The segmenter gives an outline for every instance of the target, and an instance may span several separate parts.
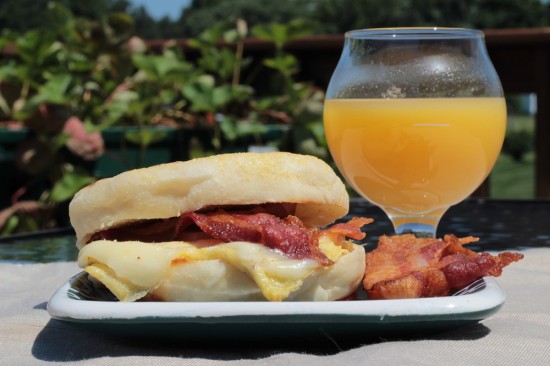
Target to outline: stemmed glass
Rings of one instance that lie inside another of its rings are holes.
[[[347,32],[341,57],[328,86],[324,109],[325,132],[330,151],[339,169],[351,187],[368,200],[382,208],[392,222],[396,233],[412,232],[419,236],[435,237],[438,221],[448,208],[466,198],[481,184],[491,171],[501,149],[505,133],[506,119],[506,107],[500,82],[486,51],[483,33],[476,30],[449,28],[397,28],[386,29],[359,30]]]

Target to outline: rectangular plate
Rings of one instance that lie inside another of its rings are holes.
[[[403,334],[455,328],[477,322],[497,312],[504,305],[505,293],[494,278],[488,277],[479,280],[452,296],[416,299],[384,300],[362,300],[318,302],[116,302],[108,291],[95,288],[83,272],[72,278],[56,291],[48,303],[48,310],[52,318],[85,328],[128,336],[192,338],[193,340],[234,337],[235,332],[251,337],[286,337],[291,331],[293,335],[311,336],[322,334],[355,336],[362,335],[378,336],[386,334]]]

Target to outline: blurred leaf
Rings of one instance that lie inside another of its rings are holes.
[[[84,173],[72,170],[70,170],[65,172],[61,178],[55,183],[51,191],[50,195],[50,199],[54,202],[62,202],[72,198],[79,190],[93,182],[96,179]]]
[[[134,35],[135,29],[134,19],[130,15],[123,12],[116,12],[108,15],[107,20],[103,24],[102,28],[106,38],[108,44],[112,46],[117,46],[127,41]]]
[[[9,81],[15,79],[23,80],[22,79],[21,68],[19,65],[10,62],[10,63],[0,66],[0,80],[4,81]]]
[[[12,44],[13,43],[16,36],[12,31],[8,29],[5,29],[1,31],[0,36],[0,50],[1,50],[8,45]]]
[[[211,73],[219,75],[222,80],[228,80],[232,75],[237,58],[233,50],[226,48],[218,48],[214,46],[206,50],[203,50],[201,57],[198,61],[199,66],[204,70]]]
[[[523,128],[521,129],[509,129],[506,134],[502,150],[507,154],[511,156],[514,161],[518,162],[522,162],[526,154],[533,150],[534,137],[532,131]]]
[[[326,149],[318,144],[314,137],[305,129],[297,128],[292,130],[294,140],[297,142],[296,151],[297,153],[316,156],[322,159],[326,159],[328,154]]]
[[[193,48],[200,49],[203,45],[203,44],[200,40],[192,38],[191,38],[187,40],[187,45]]]
[[[132,61],[139,70],[145,73],[146,77],[151,81],[162,81],[164,80],[172,82],[176,80],[184,80],[188,73],[192,68],[189,64],[176,58],[175,54],[171,53],[161,55],[152,55],[136,54],[132,55]]]
[[[7,219],[5,223],[2,227],[0,232],[0,236],[10,235],[10,234],[14,233],[18,226],[20,221],[18,216],[16,215],[12,215]]]
[[[65,35],[71,31],[72,27],[72,22],[74,18],[72,13],[69,9],[59,2],[52,1],[48,3],[48,10],[47,15],[49,19],[49,23],[59,35]]]
[[[213,106],[215,109],[224,107],[225,105],[231,101],[233,97],[232,88],[227,85],[223,85],[225,86],[220,86],[213,89],[212,94],[212,102]]]
[[[219,121],[220,128],[225,137],[230,141],[234,141],[238,136],[237,131],[237,120],[230,116],[225,116]]]
[[[209,75],[201,75],[191,82],[186,84],[182,89],[182,94],[191,101],[191,110],[199,112],[201,111],[210,112],[214,112],[212,101],[212,96],[214,88],[214,78]]]
[[[238,41],[241,38],[237,30],[235,29],[230,29],[223,34],[223,40],[228,43],[234,43]]]
[[[16,110],[14,107],[14,111],[13,115],[16,120],[22,120],[20,121],[26,120],[33,117],[37,112],[40,104],[38,100],[35,100],[31,99],[18,99],[18,106]]]
[[[45,84],[44,84],[38,88],[38,94],[34,98],[38,99],[34,102],[41,103],[60,104],[64,104],[68,102],[70,98],[68,91],[70,85],[73,80],[72,74],[65,74],[53,75],[49,77]]]
[[[144,147],[148,146],[151,144],[164,140],[168,135],[166,131],[159,131],[152,129],[145,128],[134,131],[126,131],[124,135],[125,139],[131,142]]]
[[[256,37],[263,40],[274,42],[277,49],[282,49],[285,44],[292,40],[312,33],[312,25],[301,19],[296,19],[284,24],[273,22],[273,23],[257,25],[252,30],[252,34]]]
[[[232,95],[232,99],[238,102],[245,102],[249,100],[253,97],[254,93],[254,89],[250,86],[246,85],[232,85],[230,86]]]
[[[279,103],[278,102],[280,98],[277,96],[270,96],[268,97],[264,97],[254,100],[253,103],[254,108],[258,110],[266,110],[274,108],[274,106]]]
[[[299,71],[298,61],[294,56],[289,54],[284,54],[286,55],[281,55],[275,58],[265,59],[264,64],[266,66],[277,70],[287,77],[289,77]]]
[[[92,72],[97,65],[96,60],[90,58],[84,54],[75,52],[71,52],[65,61],[66,61],[68,68],[71,72],[79,73],[84,72]]]
[[[220,22],[213,25],[199,34],[199,36],[195,39],[190,40],[190,44],[192,47],[199,48],[206,47],[212,45],[216,45],[216,43],[222,39],[224,32],[225,28],[227,27],[225,22]]]
[[[155,78],[158,77],[154,59],[155,56],[146,55],[140,54],[136,54],[131,57],[133,63],[137,68],[145,73],[149,77]]]
[[[31,30],[21,37],[18,37],[15,44],[18,56],[27,64],[32,65],[42,65],[51,60],[53,62],[56,53],[62,49],[62,45],[56,41],[54,35],[50,32],[45,32],[41,30]]]
[[[112,102],[118,102],[127,104],[128,103],[133,102],[139,99],[139,96],[137,92],[132,90],[123,90],[121,91],[116,93],[113,97]]]
[[[315,123],[310,123],[307,127],[312,134],[319,145],[325,148],[327,147],[326,142],[324,127],[321,119]]]
[[[116,93],[111,101],[112,102],[105,105],[104,109],[107,113],[105,122],[103,127],[116,123],[124,117],[129,111],[132,104],[133,103],[139,100],[139,96],[137,92],[130,90],[126,90]]]
[[[237,129],[238,135],[242,136],[249,135],[260,135],[264,133],[268,130],[266,126],[257,121],[239,121],[241,122],[237,125]]]
[[[288,31],[288,27],[286,25],[279,23],[269,23],[271,24],[259,25],[255,26],[252,30],[252,34],[256,37],[263,40],[274,42],[276,47],[280,50],[289,39]]]
[[[316,90],[313,90],[309,87],[305,88],[298,88],[295,95],[297,99],[293,105],[293,115],[296,122],[303,125],[322,120],[324,94]]]

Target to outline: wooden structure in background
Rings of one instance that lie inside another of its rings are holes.
[[[550,27],[541,29],[515,29],[486,31],[486,40],[488,51],[498,73],[506,93],[535,93],[537,97],[537,112],[535,118],[535,151],[536,155],[535,168],[535,196],[541,198],[550,198]]]

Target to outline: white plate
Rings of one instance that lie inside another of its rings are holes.
[[[497,312],[505,302],[505,293],[493,277],[485,277],[453,296],[433,298],[393,300],[362,300],[323,302],[175,302],[140,302],[128,303],[115,301],[108,291],[95,289],[85,274],[81,273],[72,278],[55,292],[48,304],[48,312],[55,319],[91,329],[135,336],[149,336],[190,337],[194,339],[218,337],[230,337],[238,331],[252,337],[263,336],[283,336],[291,334],[313,335],[319,332],[332,335],[343,334],[350,335],[363,334],[378,335],[393,333],[421,332],[453,328],[477,322]]]

